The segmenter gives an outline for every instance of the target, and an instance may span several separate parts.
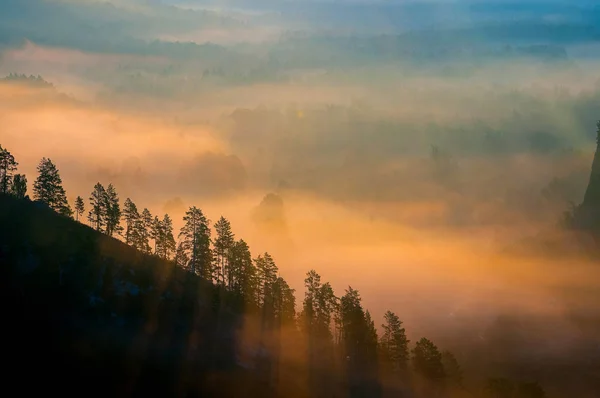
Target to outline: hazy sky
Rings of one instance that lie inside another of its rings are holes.
[[[600,117],[600,8],[593,1],[459,2],[336,2],[83,1],[4,0],[0,5],[0,76],[16,73],[39,75],[56,86],[52,91],[13,82],[0,83],[0,143],[14,154],[32,184],[38,159],[49,156],[59,167],[69,198],[87,197],[96,181],[115,184],[122,200],[128,197],[157,214],[169,212],[178,228],[186,206],[199,205],[213,221],[222,215],[231,219],[235,233],[249,242],[254,254],[269,250],[301,301],[303,274],[314,267],[341,294],[348,284],[357,289],[377,319],[389,308],[399,313],[413,339],[425,333],[449,344],[470,324],[481,339],[498,314],[510,313],[542,318],[562,333],[564,345],[586,333],[571,316],[579,311],[591,314],[598,297],[598,268],[590,268],[573,239],[555,230],[570,201],[581,201],[595,147],[595,123]],[[284,198],[286,230],[270,236],[252,222],[252,211],[267,193],[276,191]],[[562,249],[563,257],[543,251],[548,246]],[[449,325],[440,334],[438,324]]]

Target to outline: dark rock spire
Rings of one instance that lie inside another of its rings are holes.
[[[587,187],[582,205],[582,207],[587,208],[595,208],[600,207],[600,121],[598,121],[597,126],[597,146],[594,158],[593,160],[589,183]]]
[[[573,216],[574,226],[577,228],[600,232],[600,121],[597,122],[597,146],[593,161],[588,185],[584,197],[583,202],[576,208]]]

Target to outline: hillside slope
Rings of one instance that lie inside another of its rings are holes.
[[[262,395],[260,379],[256,370],[246,370],[237,365],[234,333],[240,328],[241,318],[219,305],[219,300],[227,300],[227,293],[157,257],[142,254],[121,242],[97,232],[82,224],[57,214],[40,203],[0,196],[0,285],[2,300],[4,356],[10,369],[6,388],[29,395],[38,392],[66,395],[131,396],[239,396],[239,388]]]

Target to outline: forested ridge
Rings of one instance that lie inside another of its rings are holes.
[[[27,178],[18,172],[18,163],[8,150],[0,146],[0,256],[6,353],[13,376],[7,381],[24,394],[44,391],[66,395],[139,396],[374,397],[500,397],[535,398],[547,396],[541,384],[525,376],[515,380],[492,374],[483,383],[471,381],[453,354],[424,337],[410,342],[398,312],[387,311],[381,325],[362,304],[360,293],[353,286],[338,294],[314,269],[305,274],[303,301],[296,303],[297,294],[281,276],[276,261],[268,252],[253,256],[246,242],[235,234],[229,221],[223,216],[213,223],[198,206],[188,208],[181,231],[174,231],[170,215],[154,215],[147,209],[139,209],[130,197],[122,201],[113,185],[95,184],[87,199],[79,195],[71,205],[68,201],[57,166],[47,157],[40,161],[31,200],[27,193]],[[597,165],[595,160],[585,201],[567,219],[570,227],[579,227],[582,212],[595,212],[593,194],[597,189]]]

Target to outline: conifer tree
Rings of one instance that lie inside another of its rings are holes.
[[[268,305],[271,298],[271,292],[273,284],[276,281],[278,269],[273,259],[269,253],[266,252],[262,255],[260,255],[254,260],[257,272],[257,276],[258,298],[257,302],[262,306]]]
[[[235,240],[233,232],[232,232],[230,223],[228,220],[221,216],[219,220],[215,224],[216,238],[214,242],[214,256],[216,263],[217,279],[221,278],[221,282],[224,286],[226,277],[227,269],[229,266],[228,261],[228,257]]]
[[[121,234],[122,228],[120,225],[121,213],[118,196],[116,191],[113,185],[109,184],[105,191],[104,198],[104,205],[106,216],[106,233],[108,236],[112,236],[115,234]]]
[[[79,196],[77,196],[74,207],[76,216],[76,220],[78,221],[79,217],[82,216],[85,211],[85,207],[83,199]]]
[[[142,252],[147,254],[151,252],[148,237],[148,232],[141,217],[133,222],[132,228],[130,232],[130,243],[133,247]]]
[[[416,344],[412,351],[413,356],[412,357],[413,366],[416,372],[431,382],[437,383],[441,382],[445,378],[445,374],[442,360],[442,356],[435,344],[426,338],[421,338]]]
[[[150,211],[145,207],[142,212],[141,217],[139,221],[135,223],[136,247],[145,253],[151,253],[150,240],[153,223],[153,219]]]
[[[315,329],[316,317],[317,296],[321,285],[320,280],[320,276],[313,270],[308,272],[304,281],[305,291],[305,297],[303,303],[302,319],[302,324],[309,339],[309,343],[315,334],[314,329]]]
[[[102,184],[98,182],[94,187],[89,199],[91,207],[88,214],[88,219],[90,223],[96,230],[100,232],[104,232],[104,228],[107,223],[107,216],[106,201],[105,199],[106,195],[106,191]]]
[[[153,240],[154,240],[154,254],[158,254],[160,237],[161,231],[161,223],[159,217],[155,215],[150,225],[149,233],[149,237]]]
[[[229,263],[228,272],[228,285],[232,291],[236,292],[243,300],[245,304],[255,303],[257,289],[256,285],[257,279],[256,269],[248,246],[244,240],[234,242],[228,259]]]
[[[337,307],[337,299],[329,283],[321,283],[321,277],[316,271],[312,270],[307,273],[304,281],[305,285],[305,295],[299,321],[300,325],[306,336],[307,342],[310,388],[313,395],[321,395],[324,393],[321,389],[324,382],[321,378],[322,374],[317,369],[326,366],[330,366],[333,359],[333,343],[331,329],[331,321]]]
[[[175,251],[176,247],[176,243],[173,234],[173,230],[172,221],[166,213],[163,219],[156,222],[156,231],[155,229],[156,237],[156,254],[160,257],[168,260]]]
[[[175,256],[174,260],[177,265],[178,266],[182,268],[186,268],[189,262],[189,259],[185,250],[181,242],[180,241],[177,245]]]
[[[174,254],[176,250],[176,243],[173,232],[173,227],[172,220],[167,213],[165,214],[162,221],[163,245],[163,254],[164,254],[163,258],[170,259]]]
[[[56,167],[50,159],[43,158],[37,168],[39,174],[33,186],[35,199],[47,204],[51,208],[60,214],[67,216],[72,216],[72,211],[67,200],[65,191],[62,185],[62,180]]]
[[[261,308],[261,344],[264,335],[276,326],[275,311],[276,300],[275,295],[278,268],[270,254],[265,252],[263,255],[259,255],[255,260],[257,272],[257,277],[259,297],[257,301]]]
[[[343,353],[346,359],[346,364],[347,378],[353,382],[349,385],[351,395],[369,396],[373,394],[373,390],[376,386],[377,371],[376,334],[373,322],[369,314],[364,312],[361,303],[361,299],[359,293],[350,287],[346,290],[346,294],[340,299],[340,313],[342,332],[342,345]]]
[[[212,268],[213,253],[210,247],[211,243],[211,233],[209,224],[210,222],[204,215],[201,210],[195,207],[190,207],[183,219],[186,222],[180,231],[179,236],[182,253],[186,254],[189,261],[187,267],[192,273],[197,273],[206,279],[211,280],[213,275]]]
[[[292,325],[295,320],[295,300],[294,289],[291,289],[287,283],[282,277],[278,277],[273,284],[274,310],[274,315],[278,322],[278,326],[287,325]]]
[[[332,317],[337,306],[337,299],[330,284],[328,283],[322,284],[320,275],[313,270],[307,273],[305,281],[305,296],[303,304],[302,323],[310,338],[322,340],[324,339],[330,341],[332,337],[330,328]]]
[[[447,378],[450,382],[456,386],[461,387],[463,384],[463,376],[462,371],[458,362],[455,356],[449,351],[443,351],[442,354],[442,362],[445,374]]]
[[[407,369],[407,365],[409,358],[408,345],[409,341],[406,336],[404,327],[402,329],[402,323],[397,315],[391,311],[387,311],[384,316],[385,323],[381,325],[383,333],[381,339],[382,360],[386,366],[393,374],[397,375],[403,372]]]
[[[5,194],[9,193],[10,188],[12,183],[13,174],[17,169],[18,164],[15,160],[14,156],[6,149],[0,145],[0,193]]]
[[[24,199],[27,195],[27,179],[25,175],[20,174],[16,174],[12,179],[12,183],[10,189],[11,194],[17,198]]]
[[[368,309],[365,312],[365,319],[366,333],[364,345],[365,351],[366,351],[365,356],[369,364],[370,369],[367,371],[372,372],[376,372],[376,368],[378,363],[378,337],[376,328],[373,320]]]
[[[136,222],[140,219],[140,215],[138,212],[136,205],[132,202],[130,198],[127,198],[124,203],[123,210],[123,217],[125,221],[125,244],[132,244],[132,237],[135,233]]]

